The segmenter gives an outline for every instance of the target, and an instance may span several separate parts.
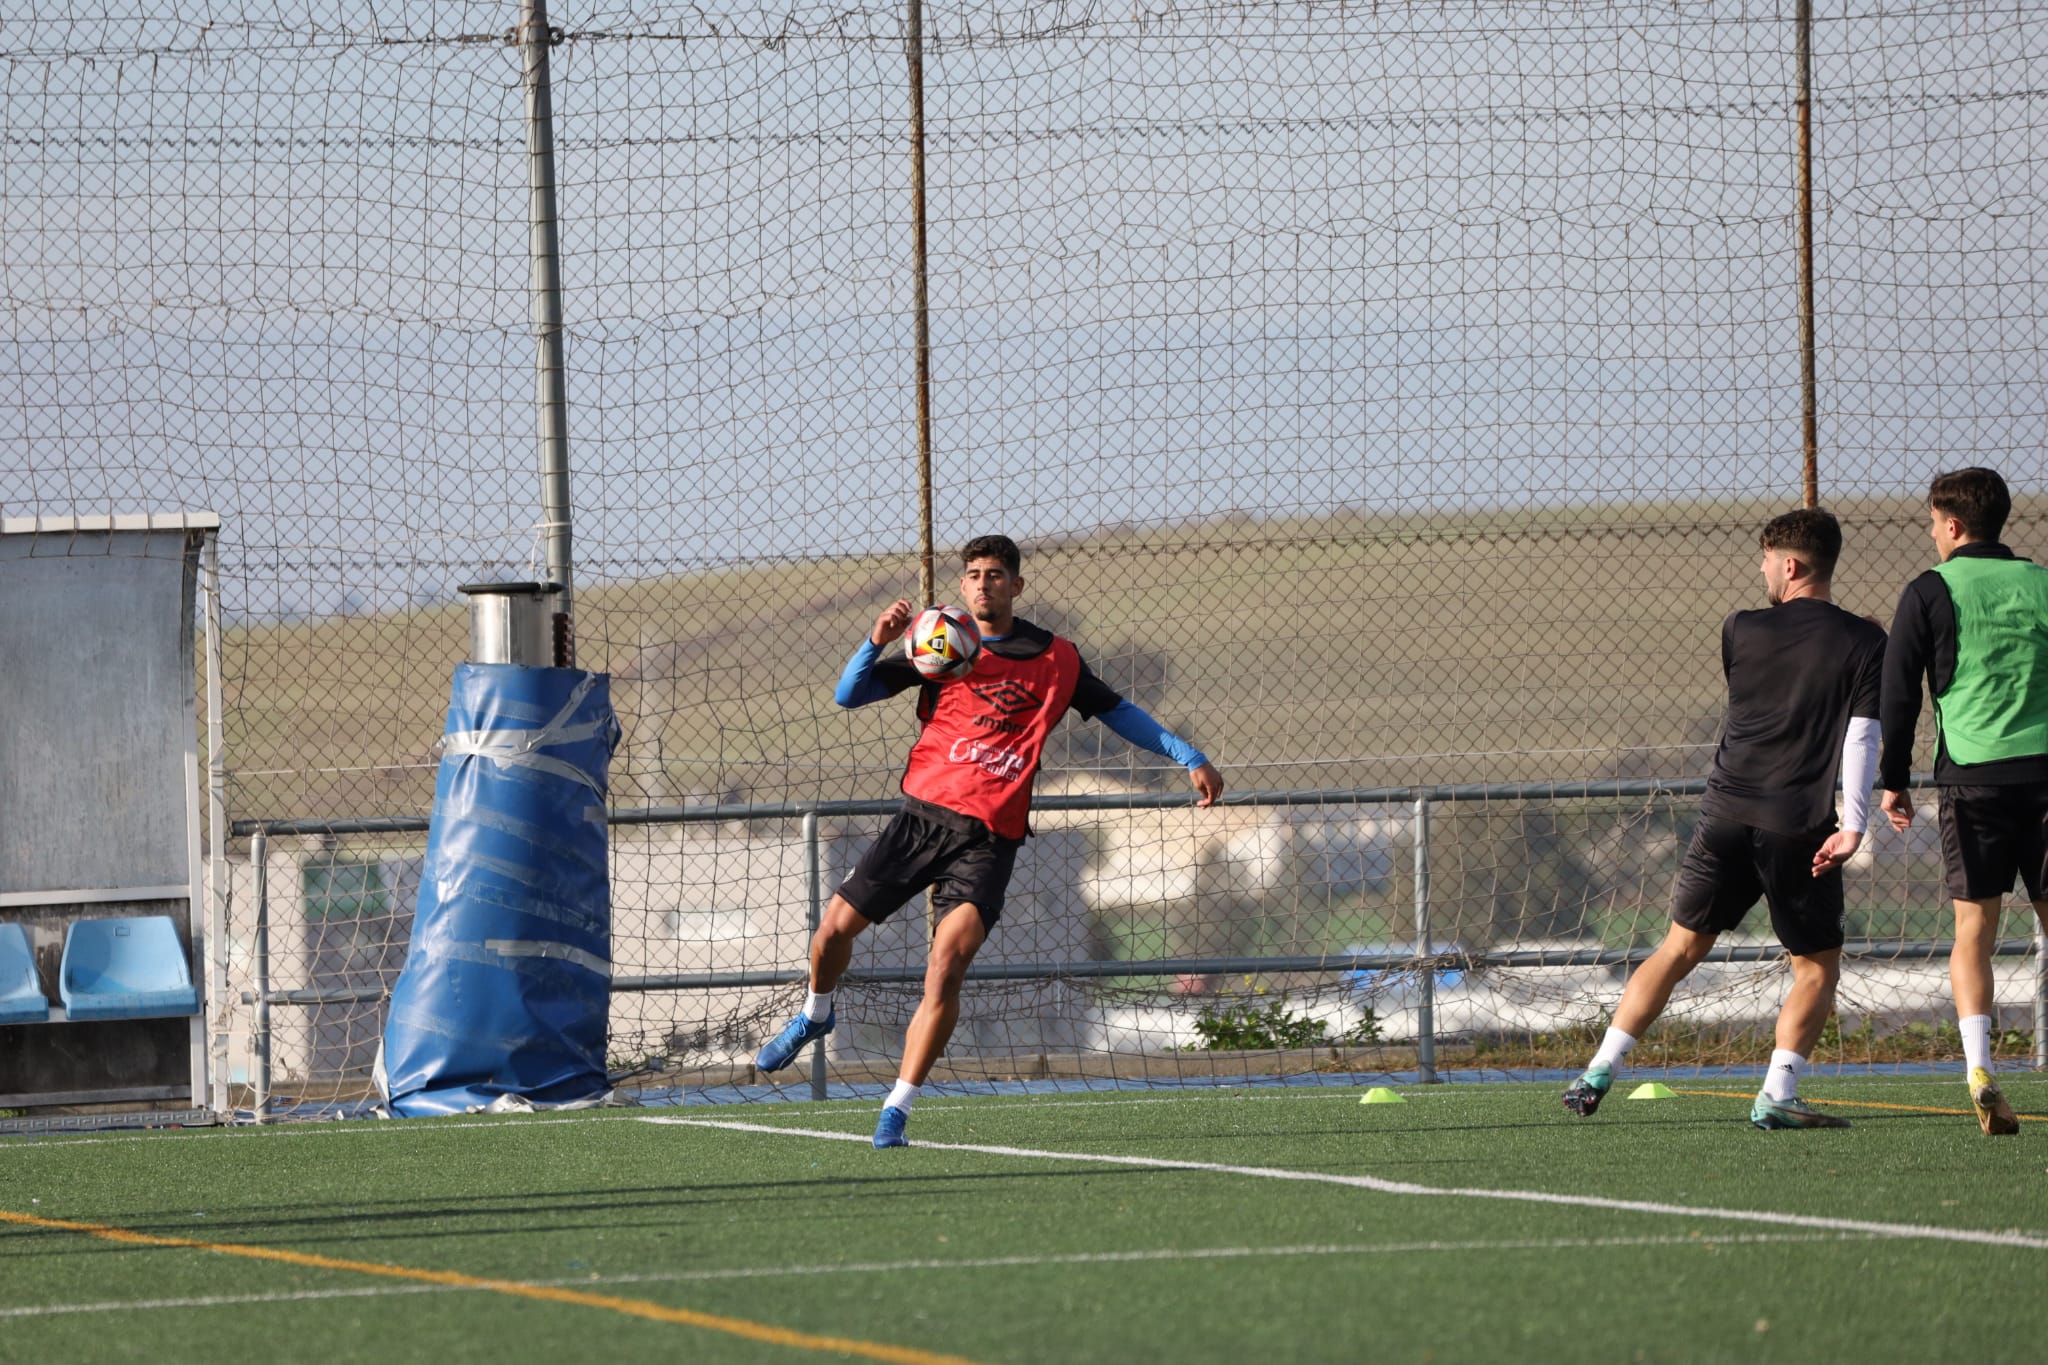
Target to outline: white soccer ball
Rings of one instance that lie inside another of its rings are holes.
[[[973,616],[963,609],[950,606],[936,606],[925,609],[914,618],[905,636],[906,655],[920,674],[931,681],[948,682],[967,676],[973,669],[982,647],[981,635]]]

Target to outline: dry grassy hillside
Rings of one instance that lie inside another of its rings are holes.
[[[1072,633],[1100,671],[1203,745],[1243,788],[1540,779],[1704,771],[1721,701],[1717,628],[1726,611],[1762,605],[1754,531],[1775,507],[1609,507],[1512,513],[1214,523],[1171,531],[1116,533],[1029,548],[1026,612]],[[627,739],[614,772],[618,803],[885,795],[913,726],[907,703],[843,714],[829,694],[845,655],[884,603],[916,588],[916,562],[900,560],[828,559],[663,579],[582,583],[577,607],[583,664],[610,672]],[[226,662],[234,813],[239,817],[418,813],[427,810],[450,671],[467,649],[467,611],[458,603],[428,611],[243,628],[232,633]],[[1851,609],[1887,618],[1899,585],[1931,559],[1916,504],[1894,500],[1838,504],[1850,534],[1837,597]],[[1071,722],[1064,764],[1092,759],[1094,729]],[[2039,516],[2017,518],[2009,538],[2022,553],[2044,539]]]

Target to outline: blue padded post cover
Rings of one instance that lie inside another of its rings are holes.
[[[39,1022],[47,1018],[49,1003],[40,990],[30,942],[23,926],[15,923],[0,924],[0,1024]]]
[[[464,1113],[511,1094],[538,1105],[576,1103],[606,1093],[605,1061],[610,979],[610,903],[605,816],[609,762],[621,734],[609,702],[608,677],[570,669],[464,663],[455,672],[419,896],[406,963],[394,988],[383,1045],[380,1087],[394,1116]]]
[[[80,919],[67,928],[59,975],[60,995],[69,1020],[116,1020],[190,1015],[198,1012],[199,1004],[182,943],[169,915]]]

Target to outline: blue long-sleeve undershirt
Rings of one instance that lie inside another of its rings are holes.
[[[1183,739],[1169,730],[1142,708],[1125,698],[1112,709],[1095,717],[1127,742],[1170,759],[1191,771],[1208,763],[1206,756]]]
[[[854,708],[885,699],[892,694],[873,674],[873,666],[879,661],[884,647],[864,638],[847,663],[835,688],[834,701],[842,708]]]
[[[1191,770],[1208,763],[1206,756],[1134,703],[1124,698],[1113,708],[1094,717],[1127,742],[1167,758]],[[884,647],[864,638],[849,659],[835,687],[834,702],[842,708],[857,708],[894,695],[874,674],[874,665],[880,660]]]

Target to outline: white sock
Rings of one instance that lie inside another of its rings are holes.
[[[1588,1070],[1608,1069],[1612,1070],[1619,1066],[1637,1043],[1636,1038],[1616,1028],[1609,1027],[1597,1052],[1589,1065]]]
[[[832,1010],[832,992],[813,992],[808,992],[802,1012],[805,1018],[814,1023],[824,1022],[830,1015]]]
[[[1788,1050],[1774,1048],[1761,1092],[1769,1098],[1781,1102],[1795,1098],[1799,1081],[1807,1064],[1807,1058]]]
[[[1958,1019],[1965,1056],[1966,1068],[1980,1068],[1992,1071],[1991,1034],[1992,1021],[1990,1015],[1975,1015]]]
[[[906,1113],[910,1111],[921,1087],[899,1077],[885,1102],[885,1107],[894,1107]]]

